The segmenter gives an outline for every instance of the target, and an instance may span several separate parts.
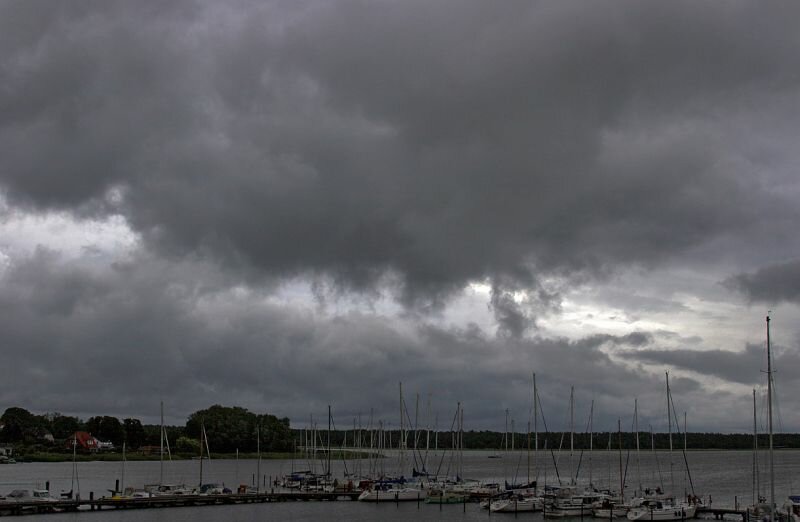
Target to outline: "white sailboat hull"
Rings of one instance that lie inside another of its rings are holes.
[[[697,506],[693,505],[678,505],[674,506],[667,506],[660,508],[651,509],[646,507],[636,508],[628,512],[627,519],[633,521],[673,521],[689,519],[695,517]]]
[[[543,503],[541,498],[535,497],[530,498],[516,499],[504,499],[491,502],[489,508],[491,512],[509,512],[513,513],[520,512],[528,512],[541,511]]]
[[[392,502],[405,501],[424,500],[427,495],[427,491],[422,489],[410,488],[393,488],[386,490],[365,490],[358,498],[359,501],[372,502]]]

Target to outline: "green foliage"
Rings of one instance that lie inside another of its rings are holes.
[[[26,410],[18,407],[12,407],[7,409],[0,418],[0,424],[3,424],[3,428],[0,432],[0,441],[5,442],[20,442],[28,440],[33,440],[36,436],[38,428],[42,422],[37,417]]]
[[[183,454],[195,455],[199,456],[200,452],[200,445],[199,440],[194,439],[183,436],[177,439],[175,443],[174,450],[175,452]]]
[[[89,419],[86,423],[86,430],[101,441],[110,441],[116,446],[121,446],[125,438],[125,431],[121,422],[116,417],[108,416],[97,416]]]
[[[56,440],[66,439],[76,432],[84,429],[83,425],[77,417],[65,416],[58,413],[54,413],[49,415],[50,430]]]
[[[144,428],[138,419],[126,418],[123,422],[123,426],[125,434],[125,440],[128,448],[132,449],[136,449],[143,445],[145,440],[145,433]]]
[[[201,425],[204,425],[208,439],[208,444],[212,452],[233,453],[238,449],[243,452],[256,452],[258,447],[256,433],[260,431],[260,446],[262,451],[289,451],[292,447],[292,441],[288,418],[280,419],[272,415],[258,415],[240,407],[227,407],[215,405],[207,409],[198,411],[190,415],[186,425],[186,435],[200,441]]]

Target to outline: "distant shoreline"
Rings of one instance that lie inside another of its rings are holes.
[[[71,462],[73,458],[72,454],[62,453],[37,452],[16,457],[16,464],[29,463],[50,463]],[[121,462],[123,458],[122,452],[104,452],[93,454],[78,454],[74,457],[77,462]],[[261,460],[304,460],[306,456],[301,457],[297,454],[282,452],[265,452],[260,455]],[[373,458],[377,455],[364,452],[356,452],[333,450],[331,454],[331,459],[340,459]],[[687,448],[686,452],[752,452],[753,448],[733,448],[729,449],[721,448]],[[143,455],[137,452],[132,452],[125,455],[125,461],[153,461],[157,462],[161,460],[158,455]],[[237,454],[222,454],[212,454],[211,460],[237,460]],[[181,454],[173,454],[170,460],[197,460],[197,455]],[[238,460],[255,460],[259,458],[258,453],[239,453]],[[463,449],[466,453],[501,451],[503,450],[479,449]],[[798,450],[798,448],[786,447],[775,447],[775,451]],[[514,454],[527,454],[527,449],[515,449]],[[661,448],[654,450],[661,454],[669,452],[669,450]],[[607,453],[606,449],[594,449],[597,454]],[[652,453],[653,449],[642,449],[640,453]],[[684,449],[674,449],[674,453],[680,453]],[[623,452],[634,452],[634,449],[624,449]],[[759,447],[759,451],[766,451],[767,447]],[[539,453],[550,452],[540,448]],[[386,458],[388,455],[378,455],[379,458]],[[397,449],[388,449],[393,453]],[[440,449],[437,451],[452,451]],[[574,450],[578,452],[589,450]]]
[[[74,456],[70,453],[35,452],[28,454],[15,456],[16,464],[27,463],[45,462],[49,463],[72,462]],[[81,453],[75,456],[75,462],[121,462],[123,458],[122,452],[104,452],[91,454]],[[260,455],[261,460],[284,460],[299,459],[297,454],[282,452],[265,452]],[[334,449],[331,453],[331,459],[343,459],[368,458],[373,455],[365,453],[343,452]],[[133,452],[125,454],[125,461],[161,461],[159,455],[143,455],[137,452]],[[238,455],[234,454],[212,454],[211,460],[236,460]],[[181,454],[173,454],[170,460],[190,460],[197,459],[197,455]],[[258,453],[239,453],[238,460],[255,460],[259,458]],[[165,456],[164,460],[169,460],[169,457]]]

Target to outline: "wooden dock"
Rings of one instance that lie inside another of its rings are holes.
[[[724,519],[726,515],[732,515],[741,517],[744,522],[749,521],[749,515],[747,510],[743,510],[730,508],[714,508],[706,506],[697,507],[696,515],[711,515],[715,519],[720,520]]]
[[[157,496],[146,498],[129,498],[109,497],[68,500],[12,502],[0,502],[0,516],[13,516],[34,513],[52,513],[82,511],[100,511],[110,509],[133,509],[186,507],[296,501],[318,501],[357,500],[360,492],[356,491],[348,492],[269,492],[254,494],[181,495]]]

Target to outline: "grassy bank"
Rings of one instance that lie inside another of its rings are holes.
[[[17,462],[71,462],[73,458],[72,453],[48,452],[37,451],[28,453],[19,452],[15,457]],[[83,453],[75,455],[75,460],[79,462],[88,462],[103,461],[116,462],[124,460],[121,452],[103,452],[87,454]],[[159,461],[160,457],[156,454],[144,454],[136,452],[127,452],[124,458],[129,461]],[[331,456],[332,460],[363,458],[370,458],[367,454],[359,453],[332,451]],[[261,460],[283,459],[287,460],[297,457],[296,454],[283,452],[261,453]],[[173,453],[171,459],[176,460],[189,460],[197,456],[191,454]],[[212,460],[225,459],[237,459],[237,454],[212,454]],[[238,458],[243,460],[248,459],[256,459],[260,456],[256,453],[239,453]]]

